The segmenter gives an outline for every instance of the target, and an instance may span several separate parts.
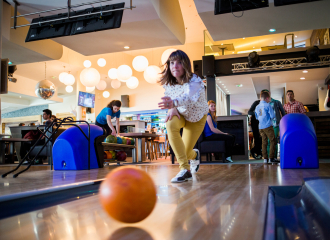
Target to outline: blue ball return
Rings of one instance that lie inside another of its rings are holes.
[[[56,140],[53,146],[53,154],[54,170],[83,170],[99,168],[103,168],[103,149],[101,144],[106,136],[103,129],[98,126],[90,124],[88,128],[88,124],[83,124],[81,125],[75,125],[69,128],[62,133]]]
[[[314,127],[309,117],[304,114],[295,113],[285,115],[281,120],[280,125],[280,165],[282,169],[298,169],[315,168],[319,168],[317,139]]]

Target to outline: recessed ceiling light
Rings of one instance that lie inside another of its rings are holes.
[[[18,97],[21,98],[21,96]]]
[[[308,73],[308,71],[306,70],[304,70],[303,73]]]
[[[235,53],[233,52],[232,52],[233,54]]]
[[[254,46],[253,48],[255,48]]]
[[[237,85],[235,86],[237,87],[243,87],[243,84],[239,84]]]
[[[224,85],[223,82],[222,85]]]
[[[275,42],[276,41],[272,42],[275,43]]]
[[[220,44],[223,45],[223,43]]]
[[[298,37],[296,36],[295,36],[296,38]]]
[[[129,49],[130,47],[129,46],[125,46],[124,49]]]
[[[277,30],[275,29],[269,29],[269,32],[275,32]]]
[[[221,81],[218,82],[221,83]]]
[[[242,38],[245,39],[245,38],[246,37]]]
[[[302,80],[305,80],[305,78],[303,77],[299,78]]]

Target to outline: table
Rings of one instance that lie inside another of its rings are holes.
[[[158,137],[158,135],[154,133],[120,133],[120,136],[128,137],[137,139],[136,140],[136,147],[135,156],[133,156],[133,162],[142,162],[146,160],[145,151],[145,138],[154,138]]]
[[[5,144],[8,143],[9,143],[9,151],[12,156],[13,156],[14,152],[14,143],[17,142],[27,142],[32,141],[31,139],[15,138],[4,138],[0,139],[0,164],[4,164],[5,162]],[[17,152],[17,155],[19,155],[19,152]]]

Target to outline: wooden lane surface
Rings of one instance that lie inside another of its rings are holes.
[[[320,164],[320,169],[292,170],[288,169],[282,170],[278,165],[256,164],[203,165],[191,181],[180,184],[171,184],[170,179],[178,173],[178,165],[135,165],[134,167],[140,168],[148,172],[154,181],[157,187],[158,200],[155,209],[149,217],[140,223],[128,225],[117,222],[108,217],[99,204],[97,195],[83,199],[58,205],[41,210],[5,219],[0,221],[0,233],[2,239],[124,239],[236,239],[257,240],[262,239],[268,187],[270,185],[301,185],[304,177],[330,176],[330,164]],[[79,181],[104,177],[112,168],[106,168],[93,171],[61,172],[42,171],[30,172],[15,179],[10,178],[1,182],[8,181],[12,182],[19,181],[25,186],[43,181],[46,186],[59,184],[59,177],[66,175],[66,183],[71,180]],[[35,180],[27,184],[28,179],[32,180],[32,174]],[[127,201],[135,201],[133,197]],[[1,193],[4,187],[0,187]]]

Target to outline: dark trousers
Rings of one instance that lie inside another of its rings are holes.
[[[107,125],[109,124],[100,124],[100,123],[96,121],[95,124],[96,125],[102,127],[106,130],[107,135],[110,135],[112,131],[111,130],[109,126]]]
[[[251,149],[256,155],[261,155],[262,140],[259,131],[259,121],[254,117],[256,116],[252,116],[251,120],[251,124],[254,140],[254,146],[253,150]]]
[[[225,154],[226,158],[232,156],[233,148],[235,141],[235,136],[230,134],[217,134],[215,133],[210,136],[206,137],[205,138],[206,141],[225,141],[226,154],[225,152]],[[217,159],[220,159],[218,155],[220,155],[215,153],[214,152],[216,160]]]

